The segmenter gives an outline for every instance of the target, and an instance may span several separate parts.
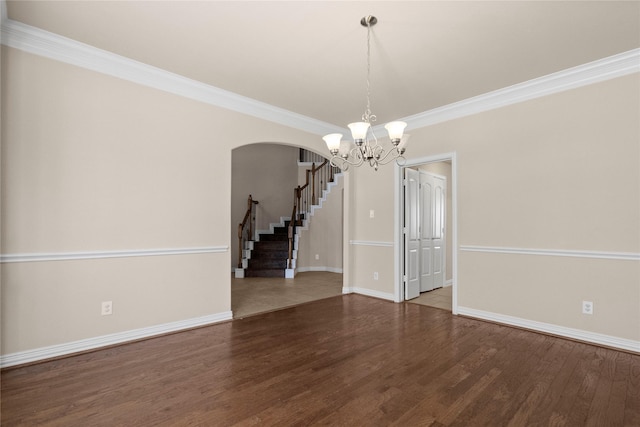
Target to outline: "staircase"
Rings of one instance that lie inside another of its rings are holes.
[[[271,224],[271,233],[260,233],[255,237],[252,231],[255,220],[255,207],[258,203],[249,194],[248,207],[243,222],[239,224],[238,236],[239,248],[239,261],[235,273],[235,278],[254,277],[279,277],[294,278],[296,270],[297,246],[296,226],[307,225],[306,215],[313,215],[313,210],[321,207],[324,197],[334,180],[334,176],[340,169],[330,165],[328,159],[300,148],[300,157],[298,166],[312,166],[306,172],[306,183],[294,189],[293,211],[290,217],[281,218],[280,224]],[[295,222],[289,233],[290,220]]]
[[[244,274],[245,277],[285,277],[285,271],[288,261],[288,226],[290,221],[286,221],[284,226],[274,227],[273,234],[259,233],[259,240],[254,242],[247,264]]]

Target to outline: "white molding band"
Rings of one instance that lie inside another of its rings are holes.
[[[393,293],[382,292],[365,288],[357,287],[342,287],[342,294],[349,294],[354,293],[363,295],[377,298],[387,300],[394,302],[394,297]]]
[[[458,314],[489,321],[523,328],[531,330],[583,341],[600,345],[617,348],[640,353],[640,341],[632,340],[566,327],[505,315],[458,306]]]
[[[229,246],[214,246],[212,247],[180,248],[156,249],[130,250],[112,251],[96,251],[65,253],[46,253],[4,254],[0,255],[0,263],[33,262],[56,261],[96,259],[115,258],[140,257],[195,254],[216,253],[223,253],[229,250]]]
[[[361,246],[367,246],[386,247],[393,247],[393,242],[377,241],[372,241],[354,240],[350,240],[349,243],[350,245]]]
[[[4,355],[0,356],[0,368],[14,366],[72,354],[137,340],[149,338],[164,334],[226,321],[232,319],[232,312],[228,311],[215,314],[153,326],[86,339]]]
[[[170,93],[319,135],[330,133],[349,133],[344,128],[277,107],[172,73],[47,31],[8,19],[3,19],[0,39],[4,45],[27,52],[123,79]],[[640,72],[640,48],[625,52],[464,100],[403,118],[408,123],[407,130],[415,129],[498,108],[540,97],[634,73]],[[374,133],[383,137],[384,128],[380,125],[373,128]]]
[[[298,267],[296,268],[297,272],[301,273],[302,272],[326,272],[337,273],[342,274],[344,269],[336,267],[318,266],[308,266],[306,267]]]
[[[541,97],[635,73],[640,72],[640,49],[635,49],[622,53],[547,75],[474,97],[400,119],[408,123],[407,130],[419,128],[503,107]],[[383,129],[377,125],[375,131],[382,134]]]
[[[335,132],[346,132],[343,128],[234,93],[109,52],[50,32],[5,18],[2,22],[1,40],[4,45],[30,53],[108,75],[212,105],[320,135]]]
[[[459,246],[459,251],[473,252],[496,253],[510,254],[533,255],[570,257],[604,259],[627,260],[640,261],[640,253],[614,252],[593,251],[573,250],[540,249],[526,248],[493,247],[485,246],[480,246],[463,245]]]

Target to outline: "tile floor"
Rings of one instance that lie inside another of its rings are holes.
[[[279,309],[342,294],[343,280],[343,275],[338,273],[322,272],[304,272],[297,274],[294,279],[274,278],[249,278],[237,279],[232,276],[231,297],[231,306],[234,318],[240,318],[255,314]]]
[[[232,276],[231,302],[233,318],[241,318],[255,314],[276,310],[342,294],[343,280],[343,274],[324,272],[305,272],[296,274],[295,279],[273,278],[249,278],[237,279]],[[419,297],[406,302],[439,308],[451,311],[452,286],[448,286],[423,293]]]
[[[421,293],[419,297],[408,301],[407,302],[439,308],[451,311],[452,307],[452,286],[445,286],[447,287],[440,288],[427,292]]]

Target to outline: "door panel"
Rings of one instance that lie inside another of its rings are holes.
[[[444,286],[445,276],[445,224],[446,182],[445,178],[436,175],[407,168],[405,172],[404,203],[404,261],[405,299],[410,299],[418,297],[420,293]]]
[[[433,208],[432,208],[434,193],[434,184],[432,176],[424,172],[420,172],[420,190],[421,222],[420,227],[422,231],[420,237],[421,237],[420,244],[422,256],[421,262],[420,283],[420,291],[425,292],[433,289],[433,256],[432,245],[433,229],[432,224],[433,218]]]
[[[406,168],[405,173],[405,235],[405,299],[411,299],[419,296],[420,292],[420,258],[419,254],[420,248],[419,215],[420,211],[419,198],[419,172]]]
[[[446,181],[443,177],[433,176],[434,189],[433,190],[434,195],[432,207],[433,217],[432,239],[433,265],[433,289],[443,287],[445,282],[445,274],[444,270],[445,262],[445,217],[446,195]]]

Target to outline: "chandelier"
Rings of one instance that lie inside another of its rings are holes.
[[[371,111],[370,91],[370,41],[371,27],[377,23],[377,17],[369,15],[362,18],[360,23],[367,28],[367,55],[366,106],[361,122],[350,123],[348,126],[352,133],[353,143],[346,141],[342,141],[342,134],[338,133],[329,134],[323,137],[332,156],[330,161],[331,165],[347,170],[350,164],[357,167],[367,163],[377,171],[379,165],[383,165],[395,160],[398,165],[403,165],[406,160],[403,156],[409,135],[403,134],[406,123],[401,121],[396,121],[386,124],[385,128],[388,132],[392,146],[386,149],[379,143],[372,127],[377,118]]]

